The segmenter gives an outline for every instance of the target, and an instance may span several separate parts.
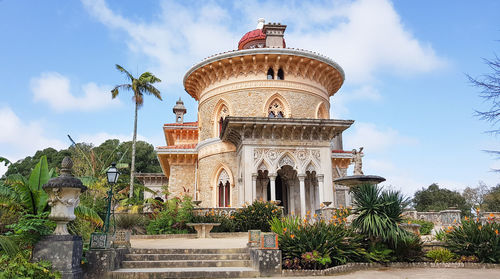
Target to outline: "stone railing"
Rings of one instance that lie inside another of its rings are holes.
[[[480,220],[483,224],[487,222],[493,222],[500,223],[500,212],[480,212],[479,217],[480,215]]]
[[[193,210],[193,214],[197,216],[201,216],[210,214],[214,213],[213,214],[218,216],[222,215],[226,215],[228,216],[234,213],[237,209],[236,207],[220,207],[216,208],[194,208]]]
[[[450,226],[455,225],[461,222],[461,211],[456,209],[447,209],[449,210],[444,210],[437,212],[428,212],[406,211],[403,214],[404,216],[409,218],[428,221],[433,222],[435,226]]]

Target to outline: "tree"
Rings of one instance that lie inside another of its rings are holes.
[[[426,188],[424,188],[414,193],[413,203],[416,210],[421,212],[430,211],[438,211],[448,209],[451,207],[456,207],[461,210],[463,215],[470,215],[470,210],[464,197],[460,195],[457,191],[452,191],[448,189],[440,188],[435,182]]]
[[[463,192],[462,195],[465,199],[469,207],[469,208],[473,209],[480,208],[482,209],[485,195],[489,192],[489,188],[488,187],[484,182],[480,181],[477,187],[471,188],[473,187],[466,187]]]
[[[491,73],[482,75],[478,78],[474,78],[469,75],[467,77],[472,85],[480,89],[480,97],[484,99],[484,102],[491,103],[489,109],[484,111],[476,110],[476,115],[482,120],[492,123],[493,129],[489,132],[495,135],[500,134],[500,62],[500,58],[495,55],[495,59],[491,60],[487,59],[483,59],[484,63],[491,69]],[[488,152],[500,159],[500,151],[496,150],[488,150]],[[494,171],[500,172],[500,168]]]
[[[484,200],[483,211],[498,212],[500,211],[500,184],[495,185],[497,186],[491,188],[489,192],[484,196]]]
[[[140,78],[136,78],[132,75],[120,65],[116,64],[116,69],[125,74],[130,83],[126,84],[117,85],[111,92],[113,98],[117,97],[120,89],[125,90],[131,90],[133,93],[133,100],[135,104],[134,131],[133,130],[132,151],[131,163],[130,176],[130,184],[129,197],[132,198],[133,194],[133,189],[135,166],[136,141],[137,133],[137,126],[138,110],[143,104],[143,95],[145,94],[154,96],[160,100],[162,100],[160,91],[152,85],[157,82],[161,82],[161,80],[149,72],[145,72],[138,77]]]

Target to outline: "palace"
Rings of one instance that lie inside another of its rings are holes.
[[[279,23],[266,23],[260,18],[256,29],[247,33],[238,42],[238,49],[214,55],[193,66],[185,75],[183,82],[186,92],[198,102],[198,122],[184,122],[184,115],[187,111],[180,98],[173,109],[177,121],[163,125],[166,146],[157,147],[156,151],[164,174],[168,179],[168,189],[174,196],[185,192],[201,202],[201,207],[239,207],[256,199],[278,201],[286,214],[305,215],[308,211],[313,212],[323,206],[339,206],[348,203],[347,189],[334,185],[333,180],[346,175],[346,170],[352,162],[352,152],[343,150],[341,134],[353,124],[352,120],[330,119],[330,99],[341,87],[345,79],[343,69],[331,59],[314,52],[286,47],[284,36],[286,26]]]

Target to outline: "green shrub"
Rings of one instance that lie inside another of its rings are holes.
[[[29,253],[20,253],[13,257],[10,257],[6,255],[0,255],[0,279],[8,279],[12,278],[27,279],[35,278],[40,279],[50,279],[61,278],[59,272],[53,270],[50,262],[43,261],[32,263],[29,260]]]
[[[491,222],[488,222],[484,224],[475,220],[463,220],[461,225],[448,228],[445,240],[447,248],[459,256],[476,256],[480,262],[495,263],[500,263],[500,237],[499,233],[500,229],[500,224]]]
[[[53,221],[47,219],[49,212],[45,212],[37,215],[25,214],[19,219],[17,223],[7,226],[13,232],[9,232],[8,235],[15,235],[18,240],[19,240],[21,245],[30,247],[40,240],[42,236],[51,234],[54,230],[56,225]]]
[[[237,225],[235,221],[233,216],[224,214],[216,214],[214,210],[212,210],[204,215],[198,215],[194,216],[191,222],[196,223],[218,223],[222,224],[213,228],[212,232],[237,232]],[[194,231],[194,229],[191,230]]]
[[[186,224],[192,220],[193,216],[193,206],[191,202],[191,198],[185,195],[182,201],[178,198],[171,199],[164,203],[163,210],[156,215],[153,220],[150,221],[146,229],[148,234],[171,234],[188,233],[188,230]]]
[[[237,231],[244,232],[250,230],[260,230],[264,232],[270,232],[271,228],[269,222],[274,218],[280,218],[282,215],[282,211],[275,203],[267,201],[259,201],[255,200],[252,204],[242,208],[236,210],[232,215],[236,224]]]
[[[291,269],[322,269],[351,262],[362,261],[366,261],[367,257],[366,251],[362,246],[362,237],[346,226],[342,221],[328,223],[324,221],[310,222],[306,220],[302,220],[298,217],[288,217],[279,219],[275,217],[270,223],[272,231],[278,234],[280,249],[282,250],[283,264],[284,268]]]
[[[454,262],[458,256],[446,248],[438,248],[427,252],[426,257],[427,257],[437,263],[443,263]]]
[[[117,214],[114,221],[117,229],[130,230],[131,230],[133,234],[144,234],[146,230],[145,227],[146,223],[146,219],[142,214],[136,213],[124,213],[120,214]]]
[[[436,240],[441,241],[445,241],[446,237],[446,233],[445,230],[441,229],[437,231],[436,232],[435,236]]]
[[[394,243],[389,243],[389,247],[394,250],[395,260],[399,262],[414,262],[419,261],[423,258],[424,254],[423,250],[423,243],[419,236],[414,234],[410,234],[403,237],[397,245],[392,244]]]
[[[422,220],[416,219],[406,219],[402,221],[406,223],[411,223],[420,225],[420,234],[423,235],[429,235],[434,227],[434,223],[429,221]]]

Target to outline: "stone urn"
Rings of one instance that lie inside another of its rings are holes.
[[[51,212],[48,218],[56,222],[57,226],[53,234],[56,235],[69,235],[67,224],[76,218],[74,211],[75,207],[79,204],[80,199],[79,198],[82,192],[86,191],[87,187],[83,185],[80,180],[72,176],[71,171],[73,164],[72,160],[68,157],[65,157],[62,162],[61,167],[60,176],[49,180],[42,188],[46,191],[49,196],[48,204],[51,208]]]

